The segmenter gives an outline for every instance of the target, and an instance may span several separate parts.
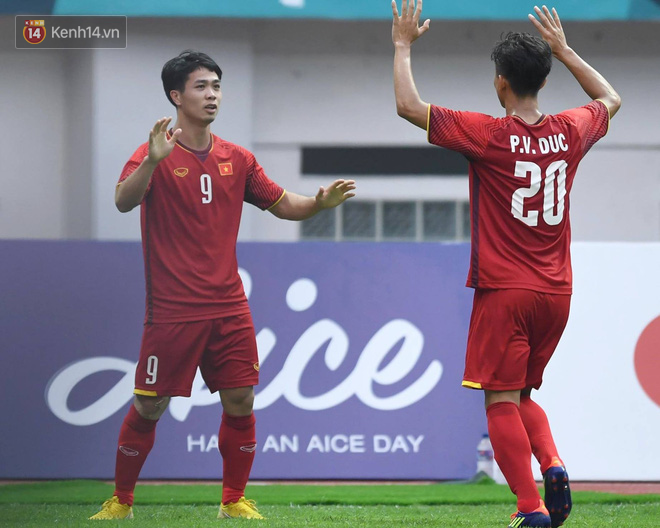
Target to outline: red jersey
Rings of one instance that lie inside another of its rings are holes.
[[[554,115],[547,115],[534,125],[514,116],[496,118],[479,113],[454,111],[429,104],[428,142],[462,153],[469,161],[471,232],[471,259],[467,286],[475,288],[520,288],[549,293],[571,294],[572,290],[572,274],[570,256],[569,196],[579,162],[593,145],[607,133],[610,113],[603,102],[593,101],[587,105]]]
[[[236,242],[244,200],[264,210],[278,203],[285,191],[268,178],[252,153],[239,146],[212,135],[209,148],[205,152],[194,151],[177,142],[171,154],[157,165],[141,204],[141,224],[146,284],[146,323],[164,323],[194,321],[247,313],[249,309],[238,271],[236,256]],[[139,147],[125,166],[119,179],[120,183],[134,172],[148,154],[148,142]]]

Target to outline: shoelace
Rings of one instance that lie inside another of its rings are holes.
[[[258,511],[258,509],[256,506],[256,501],[251,499],[244,499],[245,504],[246,503],[252,508],[256,511]]]

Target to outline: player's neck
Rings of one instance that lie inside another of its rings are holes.
[[[206,125],[202,125],[179,118],[173,127],[173,131],[181,127],[182,132],[178,139],[178,141],[190,149],[202,151],[208,147],[211,133],[210,124]]]
[[[513,97],[505,102],[506,116],[516,116],[528,123],[531,124],[537,123],[543,114],[538,107],[538,101],[537,97],[531,97],[523,98]]]

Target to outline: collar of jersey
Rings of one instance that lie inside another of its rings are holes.
[[[176,141],[176,145],[185,151],[194,154],[198,156],[202,156],[207,155],[213,150],[214,144],[214,138],[213,134],[210,134],[211,138],[210,139],[210,146],[206,149],[201,151],[195,150],[191,148],[184,145],[178,141]],[[172,129],[166,131],[167,138],[170,139],[172,135]]]

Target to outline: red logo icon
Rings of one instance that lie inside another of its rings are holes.
[[[25,20],[25,26],[23,29],[23,34],[24,38],[28,43],[33,44],[39,44],[45,39],[46,35],[45,20]]]
[[[636,375],[642,387],[650,399],[660,406],[660,384],[658,380],[660,377],[660,316],[650,322],[642,332],[636,344],[634,360]]]

